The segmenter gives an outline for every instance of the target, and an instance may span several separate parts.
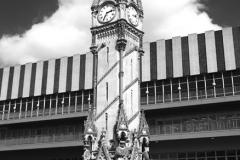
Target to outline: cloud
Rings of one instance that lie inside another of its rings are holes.
[[[91,15],[90,6],[92,2],[91,0],[59,0],[59,9],[50,17],[45,17],[44,22],[33,25],[31,29],[27,31],[22,35],[9,36],[7,35],[3,36],[0,42],[0,67],[44,60],[77,54],[83,54],[89,51],[89,48],[91,44],[91,36],[90,32],[91,22]],[[144,25],[145,37],[144,41],[154,41],[158,39],[169,38],[176,36],[184,36],[190,33],[200,33],[208,30],[219,29],[222,28],[212,23],[212,21],[205,12],[200,12],[205,6],[202,5],[199,0],[143,0],[145,15]]]
[[[80,1],[78,0],[59,0],[59,9],[50,17],[45,17],[43,23],[36,24],[32,26],[30,30],[26,31],[23,35],[8,36],[8,35],[3,36],[0,42],[0,66],[8,66],[18,64],[22,64],[30,62],[34,62],[40,60],[44,60],[66,56],[70,56],[76,54],[82,54],[86,53],[89,49],[89,45],[91,41],[91,35],[89,30],[91,19],[90,5],[89,0]]]
[[[204,10],[208,8],[202,4],[201,5],[201,0],[151,0],[151,4],[148,0],[143,0],[143,4],[145,9],[144,30],[146,34],[145,35],[145,41],[154,41],[160,39],[169,39],[176,36],[186,36],[192,33],[203,33],[208,30],[218,30],[222,28],[217,25],[212,23],[212,20]]]

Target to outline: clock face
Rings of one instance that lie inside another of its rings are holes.
[[[101,8],[98,16],[98,20],[101,22],[105,23],[110,21],[114,18],[116,14],[116,10],[115,6],[111,4],[106,4],[108,5],[105,5]]]
[[[136,26],[137,24],[138,26],[139,21],[139,17],[138,13],[134,7],[130,6],[128,9],[128,18],[131,23]]]

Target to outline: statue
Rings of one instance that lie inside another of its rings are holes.
[[[115,144],[114,140],[110,140],[109,143],[108,150],[111,151],[115,151],[116,149],[115,148]]]
[[[91,153],[89,149],[89,146],[85,146],[84,149],[85,150],[83,155],[83,159],[86,160],[90,160],[91,158]]]
[[[118,160],[123,160],[128,159],[129,155],[130,155],[129,152],[129,148],[126,147],[125,142],[126,141],[120,141],[120,143],[118,147],[116,148],[115,155]]]
[[[142,154],[142,159],[145,160],[150,160],[149,155],[148,151],[149,153],[149,147],[144,147],[144,150]]]

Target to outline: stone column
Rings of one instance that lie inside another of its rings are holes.
[[[138,65],[139,77],[138,86],[139,92],[138,96],[139,104],[139,112],[141,109],[141,89],[140,85],[142,81],[142,76],[141,63],[142,59],[141,61],[143,54],[144,56],[144,52],[142,47],[139,47],[138,50],[138,62],[139,60]]]
[[[93,95],[94,93],[93,98],[94,98],[93,103],[93,108],[92,106],[93,110],[93,114],[95,115],[96,113],[96,109],[97,105],[96,107],[97,99],[97,77],[98,61],[98,55],[97,46],[95,45],[91,47],[90,48],[90,49],[93,55],[94,55],[94,59],[92,60],[94,60],[93,73]]]
[[[119,55],[120,60],[119,67],[119,88],[120,102],[120,106],[124,105],[123,104],[123,78],[124,74],[123,69],[123,54],[126,48],[127,40],[125,39],[118,39],[117,42],[119,52],[120,56]]]

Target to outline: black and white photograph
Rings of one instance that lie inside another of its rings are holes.
[[[0,0],[0,160],[240,160],[240,0],[235,0]]]

